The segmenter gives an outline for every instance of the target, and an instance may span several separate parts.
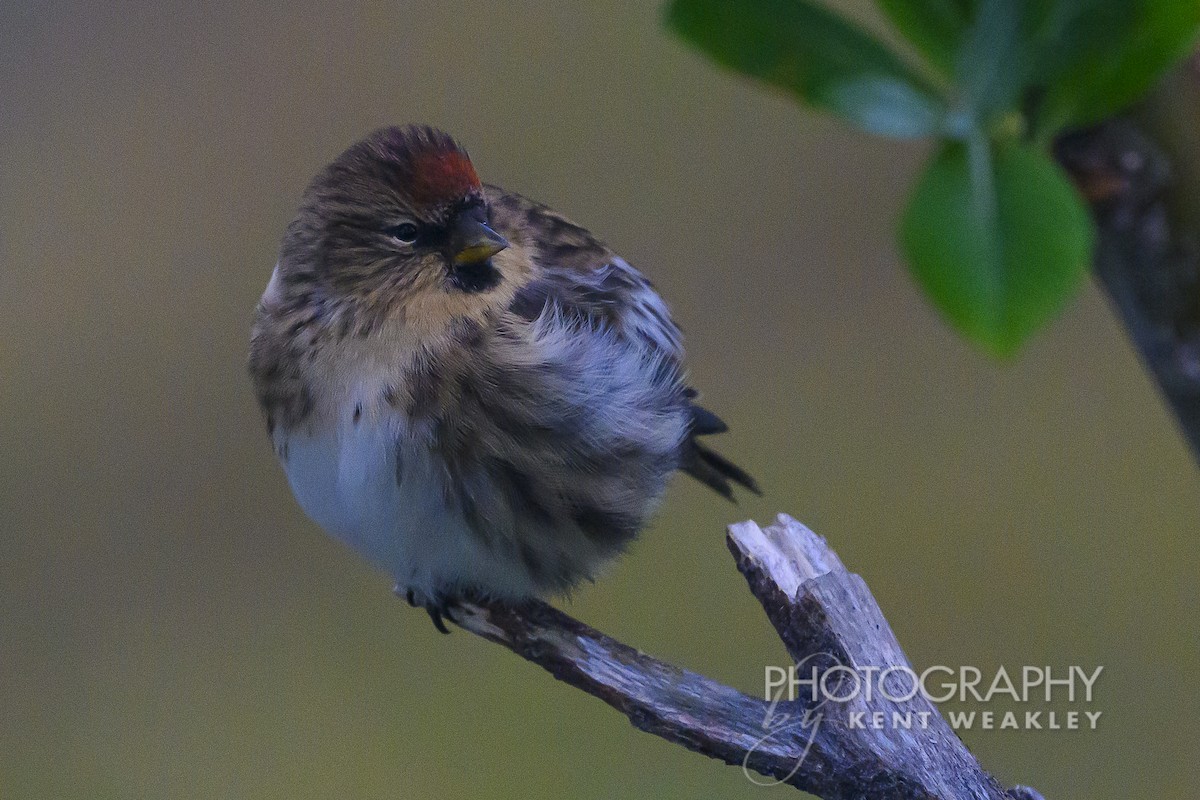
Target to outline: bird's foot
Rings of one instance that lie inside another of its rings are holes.
[[[450,632],[442,619],[448,618],[453,622],[453,617],[450,611],[452,602],[444,598],[435,602],[424,606],[425,610],[428,614],[433,623],[435,628],[442,634],[449,634]]]
[[[437,630],[443,634],[449,634],[450,630],[446,626],[444,620],[454,621],[452,610],[458,607],[459,601],[457,597],[447,594],[439,593],[431,597],[410,588],[406,589],[397,585],[393,591],[398,595],[402,594],[408,604],[414,608],[420,607],[426,611]]]

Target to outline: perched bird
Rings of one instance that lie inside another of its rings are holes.
[[[314,178],[284,236],[278,262],[256,312],[248,367],[276,450],[297,501],[314,521],[388,572],[411,604],[425,607],[437,627],[456,601],[469,594],[511,601],[567,590],[616,555],[647,522],[675,469],[683,470],[728,498],[733,482],[758,492],[753,478],[697,440],[727,429],[718,417],[694,404],[696,394],[685,381],[680,331],[651,283],[590,233],[545,206],[480,181],[466,152],[449,135],[430,127],[380,129],[346,150]]]

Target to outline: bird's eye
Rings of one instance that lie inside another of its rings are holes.
[[[420,230],[418,225],[410,221],[404,221],[404,222],[391,226],[385,229],[385,233],[395,239],[405,244],[411,244],[415,242],[419,236]]]

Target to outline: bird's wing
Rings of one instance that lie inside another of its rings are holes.
[[[493,224],[502,234],[528,249],[535,268],[529,281],[519,289],[510,307],[512,312],[532,322],[550,306],[559,313],[609,330],[632,341],[645,345],[676,364],[681,364],[683,356],[682,336],[667,307],[648,279],[612,251],[588,231],[555,211],[523,197],[488,187]]]
[[[521,196],[490,186],[486,187],[493,224],[502,234],[530,251],[535,269],[530,280],[518,290],[508,310],[529,321],[537,320],[549,308],[587,324],[602,326],[661,355],[682,369],[683,353],[682,336],[666,305],[649,280],[590,233],[556,211]],[[684,387],[685,402],[690,414],[690,434],[681,457],[680,468],[727,498],[732,499],[731,481],[759,494],[760,490],[750,475],[698,441],[697,437],[724,432],[728,428],[718,416],[693,402],[699,395],[692,387]]]

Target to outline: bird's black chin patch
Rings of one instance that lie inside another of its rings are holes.
[[[451,266],[449,273],[450,283],[455,289],[467,293],[477,293],[491,290],[499,284],[501,277],[499,272],[494,266],[490,258],[481,261]]]

